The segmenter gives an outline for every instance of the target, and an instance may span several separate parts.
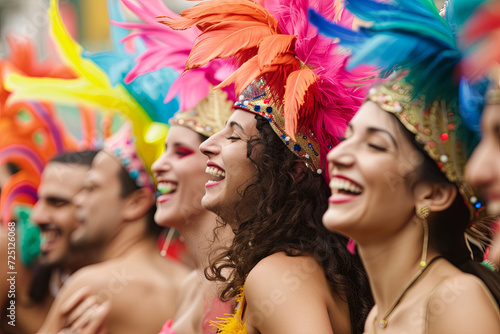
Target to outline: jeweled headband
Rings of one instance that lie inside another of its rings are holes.
[[[291,151],[304,160],[307,167],[318,174],[322,173],[320,158],[320,152],[321,148],[313,133],[309,130],[295,135],[295,141],[290,137],[285,130],[285,121],[283,114],[282,106],[275,106],[269,96],[269,91],[266,87],[266,82],[262,79],[258,79],[245,89],[239,97],[239,99],[234,105],[235,108],[239,108],[264,117],[269,120],[270,125],[274,131]]]

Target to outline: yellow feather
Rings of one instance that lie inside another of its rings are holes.
[[[240,306],[235,310],[235,314],[230,316],[226,318],[217,318],[217,321],[211,321],[212,325],[216,326],[218,330],[217,333],[220,334],[247,334],[246,322],[242,322],[243,310],[243,306],[245,301],[244,294],[244,287],[242,287],[240,293],[236,299],[236,301]]]

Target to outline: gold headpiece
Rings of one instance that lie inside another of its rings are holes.
[[[472,188],[464,181],[464,169],[466,161],[465,148],[457,135],[457,130],[461,123],[461,119],[456,108],[443,100],[436,100],[431,103],[425,103],[425,97],[421,96],[417,98],[413,98],[413,88],[409,83],[402,81],[390,81],[370,90],[368,99],[376,103],[382,109],[395,115],[406,128],[415,135],[416,141],[423,145],[426,152],[437,164],[448,180],[456,184],[471,213],[471,220],[478,215],[478,211],[483,211],[484,207],[477,199]]]
[[[213,90],[191,110],[177,112],[169,122],[172,125],[181,125],[189,128],[196,132],[208,137],[223,129],[233,110],[232,105],[232,101],[228,101],[228,94],[220,90]]]

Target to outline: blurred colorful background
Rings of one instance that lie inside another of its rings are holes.
[[[61,0],[61,10],[65,19],[67,26],[71,28],[74,35],[81,44],[88,50],[95,51],[110,48],[106,6],[106,0]],[[8,32],[14,32],[26,36],[34,37],[39,43],[38,47],[44,52],[50,51],[43,48],[46,44],[42,43],[43,39],[47,37],[47,19],[46,14],[49,2],[49,0],[0,0],[0,56],[4,56],[8,53],[6,45],[5,37]],[[176,0],[164,0],[168,7],[177,13],[198,3],[198,1]],[[439,9],[443,4],[445,0],[435,0],[436,5]]]
[[[6,43],[6,35],[10,32],[35,39],[39,45],[37,46],[43,56],[48,52],[45,41],[47,37],[48,22],[46,13],[49,5],[49,0],[0,0],[0,57],[5,57],[8,53],[8,49]],[[66,24],[75,38],[87,49],[91,51],[96,51],[110,48],[109,34],[109,27],[105,0],[60,0],[60,8]],[[194,6],[199,1],[173,0],[164,0],[168,7],[178,13],[184,9]]]

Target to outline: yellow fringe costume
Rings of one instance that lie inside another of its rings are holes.
[[[218,328],[217,334],[247,334],[246,322],[247,321],[243,322],[242,318],[245,307],[246,306],[244,294],[244,287],[242,287],[240,293],[236,299],[238,305],[233,315],[230,315],[226,318],[217,318],[217,321],[212,321],[211,323]]]

